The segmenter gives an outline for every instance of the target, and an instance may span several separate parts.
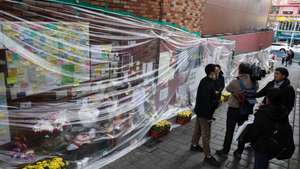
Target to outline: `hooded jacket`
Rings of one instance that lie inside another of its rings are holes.
[[[280,125],[280,127],[289,127],[288,114],[289,114],[287,108],[281,105],[263,105],[265,106],[261,106],[259,110],[255,113],[255,119],[253,125],[251,129],[251,137],[250,135],[251,144],[255,151],[265,154],[269,154],[271,152],[271,148],[267,146],[269,145],[269,139],[272,135],[274,131],[276,123]]]
[[[290,84],[290,80],[288,79],[286,79],[281,85],[279,88],[281,89],[282,93],[282,102],[281,102],[287,109],[289,113],[291,112],[294,106],[295,97],[295,93],[294,89]],[[274,80],[270,82],[265,86],[265,87],[258,92],[256,96],[257,98],[262,97],[267,95],[267,91],[272,88],[274,88],[275,82],[275,80]],[[266,103],[266,100],[265,97],[263,103]]]

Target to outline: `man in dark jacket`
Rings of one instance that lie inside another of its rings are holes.
[[[283,139],[285,144],[294,140],[286,140],[293,137],[292,133],[288,132],[290,127],[290,131],[292,131],[289,124],[288,117],[288,111],[286,107],[281,104],[281,93],[280,89],[273,88],[268,91],[268,94],[266,104],[260,107],[258,111],[255,114],[255,119],[253,124],[251,130],[250,138],[252,147],[255,151],[255,164],[254,169],[268,169],[269,160],[275,157],[274,151],[277,147],[272,147],[272,142],[270,142],[270,139],[274,133],[276,125],[280,127],[282,130],[286,131],[285,128],[287,128],[287,132],[284,132],[280,139]]]
[[[261,97],[266,96],[267,93],[269,89],[274,88],[279,88],[281,92],[281,103],[287,108],[289,113],[291,112],[294,106],[295,97],[295,93],[294,89],[290,84],[290,80],[288,79],[289,73],[287,69],[279,67],[275,69],[274,78],[274,80],[270,81],[266,86],[257,93],[257,98]],[[266,98],[264,98],[263,102],[265,105],[266,101]]]
[[[205,71],[207,76],[202,79],[199,85],[197,93],[196,103],[194,111],[195,112],[197,116],[196,123],[192,140],[191,150],[194,151],[200,151],[200,152],[204,151],[205,157],[205,162],[206,162],[211,165],[216,166],[220,166],[220,163],[211,155],[209,142],[210,144],[211,126],[214,112],[218,105],[218,102],[216,94],[215,85],[216,74],[215,71],[215,65],[211,64],[210,64],[205,67]],[[202,137],[203,148],[199,146],[199,142],[201,135]]]

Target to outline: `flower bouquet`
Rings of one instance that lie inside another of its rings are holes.
[[[171,126],[171,123],[169,121],[165,120],[162,120],[157,123],[158,124],[153,125],[151,129],[150,130],[149,135],[153,138],[159,138],[163,136],[168,134],[170,130]]]
[[[55,157],[51,158],[44,160],[39,161],[32,164],[28,164],[20,168],[21,169],[66,169],[67,165],[67,163],[60,157]]]
[[[230,93],[226,91],[224,91],[221,96],[221,102],[227,102],[228,101],[231,94],[232,93]]]
[[[184,125],[191,121],[192,116],[192,112],[191,110],[188,110],[178,113],[176,120],[176,123],[182,125]]]

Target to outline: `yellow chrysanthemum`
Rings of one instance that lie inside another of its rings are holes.
[[[178,117],[185,118],[191,118],[192,114],[192,111],[188,110],[184,111],[183,111],[179,113],[178,112]]]

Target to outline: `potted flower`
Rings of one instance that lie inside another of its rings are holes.
[[[151,129],[150,130],[149,135],[153,138],[158,138],[163,136],[169,133],[171,127],[171,123],[169,121],[165,120],[162,120],[157,123],[158,124],[153,125]]]
[[[184,125],[191,121],[192,115],[192,111],[190,110],[185,110],[187,111],[183,111],[177,114],[176,123],[182,125]]]
[[[60,157],[54,157],[52,158],[47,159],[39,161],[38,161],[32,164],[28,164],[20,168],[23,169],[66,169],[67,165],[67,163]]]

